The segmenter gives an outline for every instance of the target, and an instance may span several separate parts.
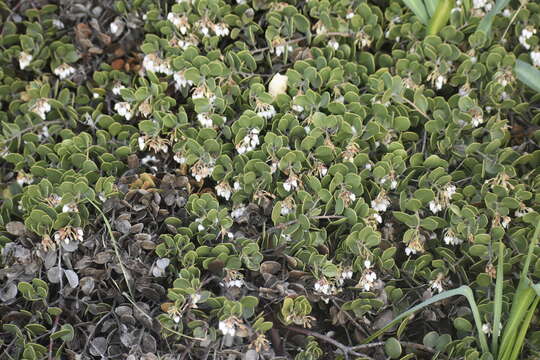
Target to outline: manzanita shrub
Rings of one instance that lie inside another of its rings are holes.
[[[0,154],[0,359],[387,359],[532,359],[540,356],[540,253],[538,229],[540,202],[540,3],[526,0],[380,0],[242,0],[4,1],[0,1]]]

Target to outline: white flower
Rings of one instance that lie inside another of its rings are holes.
[[[395,189],[397,188],[397,184],[398,184],[396,180],[391,180],[391,184],[390,187],[391,189]]]
[[[115,104],[114,108],[120,116],[122,116],[126,118],[126,120],[130,120],[132,116],[131,109],[131,105],[127,102],[120,102]]]
[[[447,79],[443,75],[439,75],[436,79],[435,84],[436,89],[440,90],[445,83],[446,83]]]
[[[293,51],[293,49],[291,45],[286,45],[288,44],[284,43],[279,45],[278,44],[275,48],[274,46],[274,51],[276,55],[277,56],[279,56],[284,53],[286,48],[289,53]]]
[[[315,291],[322,294],[327,296],[332,295],[335,289],[325,278],[323,278],[314,283],[314,287]]]
[[[283,183],[283,188],[288,192],[289,192],[298,188],[298,180],[296,176],[292,175],[290,175],[288,179]]]
[[[534,66],[539,67],[540,67],[540,50],[536,51],[532,51],[530,54],[531,59]]]
[[[201,114],[197,114],[197,119],[201,124],[202,126],[206,128],[210,128],[213,126],[213,122],[208,113],[199,113]]]
[[[151,71],[155,73],[162,73],[170,76],[173,72],[168,61],[160,58],[155,54],[147,54],[143,60],[143,68],[148,71]]]
[[[379,212],[385,212],[390,205],[390,202],[384,191],[381,191],[375,199],[371,201],[371,205],[373,209]]]
[[[237,191],[241,190],[242,189],[241,184],[237,181],[235,181],[233,185],[234,190]]]
[[[521,44],[525,49],[529,50],[531,46],[528,42],[528,41],[537,31],[534,27],[530,26],[528,26],[522,30],[521,34],[519,37],[519,41]]]
[[[347,14],[346,15],[346,19],[352,19],[353,15],[354,17],[354,12],[352,10],[348,10]]]
[[[146,147],[145,138],[144,136],[140,136],[138,139],[138,145],[140,150],[143,151],[145,148]]]
[[[364,264],[365,269],[362,274],[362,276],[357,286],[361,288],[365,291],[370,291],[373,287],[377,278],[376,272],[372,270],[372,265],[370,261],[365,259]]]
[[[220,183],[215,187],[217,195],[222,197],[226,199],[227,200],[229,200],[232,194],[232,190],[229,184],[225,181],[224,181]]]
[[[110,23],[110,33],[114,36],[120,36],[123,31],[125,27],[125,24],[120,17],[116,17],[114,21]]]
[[[267,120],[272,118],[276,113],[275,108],[271,105],[261,103],[257,105],[256,110],[257,114]]]
[[[250,151],[254,150],[258,146],[260,142],[258,134],[259,134],[259,129],[255,128],[252,128],[248,133],[236,146],[237,150],[239,154],[243,154]]]
[[[454,232],[450,229],[448,229],[445,234],[443,238],[444,242],[448,245],[452,245],[456,246],[461,244],[462,242],[463,244],[463,240],[455,236]]]
[[[329,41],[328,44],[331,47],[335,50],[338,50],[339,46],[339,43],[335,40],[333,39]]]
[[[178,29],[179,29],[180,33],[184,35],[186,34],[189,28],[189,23],[188,19],[184,16],[181,16],[178,14],[170,12],[167,16],[167,20],[168,20]]]
[[[74,74],[76,70],[75,69],[75,68],[65,63],[63,63],[54,70],[54,74],[58,76],[60,79],[64,79]]]
[[[60,29],[64,29],[65,26],[63,22],[58,19],[54,19],[52,23],[55,28]]]
[[[20,69],[22,70],[28,66],[31,62],[33,58],[33,56],[32,55],[25,52],[21,52],[18,57]]]
[[[183,88],[187,88],[192,86],[193,84],[192,80],[187,80],[184,75],[184,71],[180,71],[174,73],[175,86],[177,90],[181,90]]]
[[[204,225],[200,224],[199,223],[197,228],[199,232],[200,230],[200,232],[205,230],[205,229]]]
[[[304,111],[304,108],[300,105],[296,104],[293,104],[292,106],[292,110],[296,112],[300,113]]]
[[[443,195],[449,199],[455,194],[457,189],[455,185],[450,184],[449,183],[443,191]]]
[[[511,222],[511,218],[508,216],[504,216],[502,221],[501,224],[504,228],[508,228],[509,223]]]
[[[478,9],[483,8],[485,6],[486,2],[486,0],[473,0],[473,8]]]
[[[65,204],[62,209],[63,214],[64,213],[73,212],[79,212],[77,205],[75,202],[71,202],[66,204]]]
[[[231,317],[227,319],[219,322],[219,329],[225,336],[229,335],[233,337],[235,336],[236,332],[236,323],[235,318]]]
[[[198,181],[200,181],[205,178],[210,176],[214,170],[214,166],[215,164],[213,160],[208,161],[198,160],[191,168],[191,172],[193,177]]]
[[[274,98],[278,95],[286,93],[288,77],[286,75],[282,75],[278,73],[276,73],[271,80],[268,86],[268,91]]]
[[[115,95],[120,95],[120,90],[125,88],[125,87],[122,83],[118,82],[117,82],[113,85],[112,92]]]
[[[150,163],[151,162],[155,163],[159,161],[158,160],[155,156],[151,155],[148,155],[141,159],[141,161],[142,165],[146,165]]]
[[[473,127],[477,127],[481,124],[483,123],[483,118],[481,114],[477,114],[471,118],[471,123]]]
[[[382,223],[382,217],[377,213],[375,213],[372,215],[375,220],[379,223]]]
[[[482,332],[486,334],[491,334],[492,332],[492,328],[490,323],[484,323],[482,326]]]
[[[32,184],[34,180],[33,181],[33,177],[31,174],[27,174],[22,172],[18,172],[16,180],[18,184],[22,187],[25,184]]]
[[[443,209],[442,204],[435,200],[433,200],[429,202],[429,207],[432,213],[436,214],[437,213]]]
[[[82,227],[74,227],[66,226],[68,227],[61,228],[55,232],[54,236],[54,240],[58,243],[62,241],[67,244],[73,241],[83,241],[84,237],[84,233]]]
[[[215,24],[212,28],[212,29],[217,36],[224,37],[229,35],[229,30],[227,24],[223,23],[218,23],[220,24]]]
[[[506,8],[502,13],[503,16],[507,18],[508,18],[512,15],[512,11],[508,8]]]
[[[413,255],[417,253],[416,249],[410,247],[406,247],[405,252],[407,256],[410,256],[412,253]]]
[[[237,219],[243,216],[245,216],[244,215],[246,211],[246,207],[242,205],[240,205],[231,212],[231,216],[233,219]]]
[[[439,293],[440,293],[444,290],[443,285],[444,275],[440,274],[438,274],[435,280],[430,281],[430,285],[431,289],[436,291]]]
[[[43,98],[40,98],[31,109],[31,111],[37,114],[40,118],[45,119],[46,117],[46,113],[47,113],[51,110],[51,106],[48,103],[47,99]]]
[[[280,211],[281,215],[285,216],[289,214],[294,210],[294,206],[291,201],[283,201],[281,204],[281,209]]]

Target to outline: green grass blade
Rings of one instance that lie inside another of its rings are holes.
[[[467,286],[465,285],[458,288],[442,292],[402,313],[382,328],[367,338],[363,343],[369,343],[378,337],[395,324],[419,310],[441,300],[454,296],[460,295],[466,297],[471,308],[475,322],[478,334],[478,338],[482,352],[489,353],[489,349],[485,335],[482,330],[482,323],[479,312],[472,290]]]
[[[428,35],[436,35],[447,23],[450,17],[451,11],[455,4],[455,0],[440,0],[434,14],[433,15],[428,26],[428,30],[427,31]]]
[[[498,341],[500,333],[500,326],[502,311],[503,280],[504,274],[503,275],[504,255],[504,245],[501,241],[499,244],[499,249],[497,269],[497,274],[495,292],[494,316],[493,321],[492,350],[492,354],[497,354],[498,350]]]
[[[529,269],[533,253],[538,243],[540,235],[540,217],[537,222],[533,236],[530,242],[527,256],[525,260],[524,266],[520,275],[520,281],[517,289],[513,297],[513,301],[508,322],[505,328],[498,357],[499,360],[506,360],[510,359],[516,346],[516,342],[518,327],[523,323],[526,318],[528,309],[536,300],[538,296],[536,292],[536,285],[532,284],[528,277]]]
[[[429,17],[432,17],[435,12],[438,5],[441,0],[425,0],[425,4]]]
[[[509,318],[504,330],[502,339],[498,355],[498,360],[508,360],[513,350],[519,327],[533,301],[536,294],[530,287],[525,289],[518,285],[518,289],[514,295],[513,302]],[[520,280],[520,286],[522,283]]]
[[[519,333],[514,345],[512,353],[509,360],[516,360],[521,353],[521,350],[528,330],[533,317],[540,301],[540,296],[536,296],[534,301],[527,313],[524,319]]]
[[[496,15],[506,7],[510,1],[511,0],[497,0],[495,5],[483,18],[480,22],[478,26],[477,30],[484,32],[486,35],[490,33],[492,24]]]
[[[540,236],[540,216],[538,216],[537,224],[530,243],[527,256],[520,277],[520,285],[522,281],[527,287],[531,286],[528,279],[529,269],[533,254],[535,249],[538,244]],[[531,78],[528,79],[536,82],[537,89],[540,93],[540,76],[540,71],[535,69],[530,65],[523,62],[517,59],[516,65],[521,67],[523,63],[536,72],[528,74]]]
[[[422,0],[403,0],[403,1],[408,8],[415,14],[424,25],[428,25],[429,20],[426,8]]]
[[[538,70],[530,64],[517,59],[515,67],[515,72],[519,80],[526,85],[532,89],[540,93],[540,70]]]

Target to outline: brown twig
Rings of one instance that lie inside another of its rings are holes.
[[[49,360],[53,360],[53,347],[54,341],[53,339],[49,337],[48,357]],[[55,319],[54,320],[53,326],[50,333],[51,335],[55,333],[58,325],[59,323],[60,315],[56,315]]]
[[[345,356],[351,355],[361,357],[372,360],[374,359],[365,354],[358,352],[352,347],[347,346],[341,343],[334,339],[322,334],[306,329],[292,326],[285,327],[290,330],[307,336],[311,336],[333,345],[337,348],[341,350]]]

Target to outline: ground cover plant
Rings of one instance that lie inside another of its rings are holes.
[[[540,2],[521,0],[289,0],[124,0],[0,0],[0,359],[296,359],[540,359],[540,147]]]

